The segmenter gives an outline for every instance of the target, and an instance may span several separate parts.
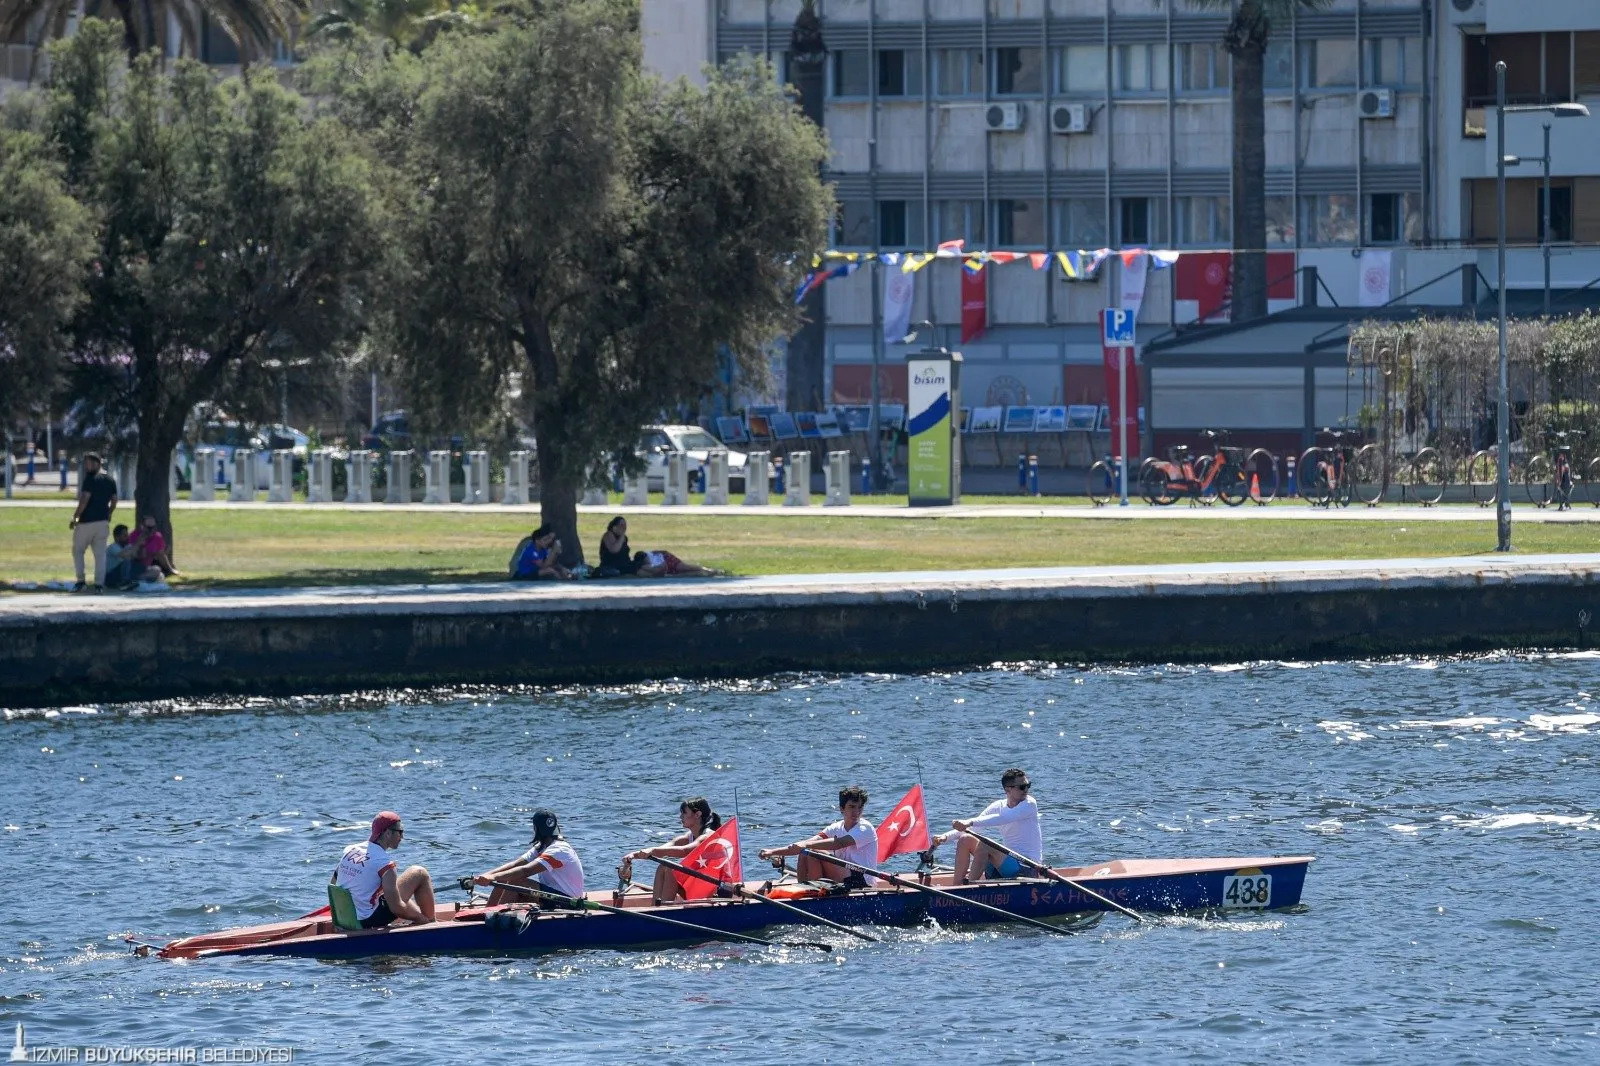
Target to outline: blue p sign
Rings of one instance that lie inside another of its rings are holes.
[[[1107,308],[1103,313],[1103,346],[1111,348],[1135,346],[1135,331],[1134,312],[1128,309],[1118,308]]]

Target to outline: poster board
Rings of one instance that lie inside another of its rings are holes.
[[[1003,432],[1007,434],[1027,434],[1034,432],[1036,417],[1036,408],[1029,406],[1010,406],[1005,409],[1003,428]]]
[[[971,417],[968,427],[968,432],[972,434],[983,433],[999,433],[1004,409],[1000,407],[975,407],[971,409]]]

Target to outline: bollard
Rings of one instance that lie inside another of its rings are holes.
[[[123,454],[114,457],[110,465],[117,485],[118,500],[122,502],[134,501],[137,485],[137,464],[136,457]]]
[[[307,484],[306,503],[332,503],[332,458],[329,450],[320,448],[311,450],[307,468]]]
[[[462,503],[469,505],[483,505],[490,502],[490,467],[487,450],[467,451],[464,456],[465,483]]]
[[[276,449],[270,455],[269,484],[267,503],[285,503],[292,502],[293,486],[293,452],[286,449]]]
[[[787,474],[784,462],[784,458],[781,454],[774,456],[771,460],[775,470],[773,491],[782,496],[786,494]]]
[[[347,464],[347,482],[346,503],[372,503],[372,453],[365,450],[358,450],[349,453]]]
[[[411,485],[411,462],[413,454],[410,450],[404,451],[391,451],[388,456],[386,504],[408,504],[412,502]]]
[[[505,488],[502,502],[506,505],[526,505],[529,501],[529,453],[525,450],[514,450],[509,453],[505,474]]]
[[[1293,455],[1287,456],[1287,497],[1292,498],[1298,497],[1296,474],[1296,468],[1297,460]]]
[[[784,500],[784,506],[810,506],[810,487],[811,477],[809,452],[792,452],[788,458],[787,489]]]
[[[228,498],[230,502],[255,502],[257,486],[257,463],[256,454],[253,450],[245,448],[236,448],[232,455],[232,482]]]
[[[1027,460],[1027,471],[1028,493],[1036,498],[1041,495],[1039,485],[1039,464],[1037,455],[1028,455]]]
[[[861,466],[861,494],[865,496],[871,494],[871,463],[870,456],[863,456]]]
[[[729,498],[728,451],[721,449],[714,449],[709,452],[704,472],[704,505],[728,505]]]
[[[443,450],[432,450],[427,453],[427,460],[424,467],[424,475],[425,485],[422,503],[426,505],[437,505],[450,503],[450,492],[449,481],[451,452]]]
[[[1027,456],[1023,453],[1019,453],[1017,463],[1018,488],[1019,494],[1026,493],[1027,489]]]
[[[767,506],[769,502],[769,494],[768,469],[771,464],[770,452],[762,451],[754,451],[747,454],[746,462],[744,506]]]
[[[191,483],[190,498],[191,502],[213,502],[215,498],[215,487],[218,477],[217,453],[214,448],[203,447],[195,449],[193,470],[191,474]]]
[[[682,506],[688,503],[687,465],[684,453],[674,452],[667,456],[666,469],[663,490],[663,506]]]
[[[849,451],[835,451],[829,453],[825,474],[825,493],[824,506],[851,506],[850,480],[851,464]]]
[[[624,478],[623,493],[623,506],[648,506],[648,477],[642,473]]]
[[[602,507],[608,504],[608,497],[604,488],[596,486],[586,489],[580,502],[585,506]]]
[[[1115,493],[1117,489],[1117,483],[1114,462],[1112,455],[1108,452],[1104,456],[1105,468],[1105,481],[1104,488],[1107,493]]]

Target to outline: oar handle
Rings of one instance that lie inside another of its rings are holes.
[[[964,831],[980,843],[995,850],[1000,851],[1017,859],[1019,863],[1041,872],[1049,879],[1065,884],[1140,922],[1144,922],[1145,918],[1131,909],[1112,900],[1063,875],[1044,864],[1026,857],[1000,842],[968,829]]]
[[[800,908],[758,893],[752,893],[740,883],[723,881],[702,871],[697,871],[668,859],[646,856],[652,861],[687,875],[718,886],[719,890],[725,889],[742,898],[768,903],[817,923],[872,943],[879,942],[877,938],[844,925],[812,914]]]

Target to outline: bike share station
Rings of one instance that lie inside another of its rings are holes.
[[[940,347],[931,347],[907,356],[908,401],[906,406],[908,447],[908,506],[949,506],[959,503],[961,474],[960,449],[955,436],[959,428],[954,414],[960,410],[959,383],[963,355]]]

